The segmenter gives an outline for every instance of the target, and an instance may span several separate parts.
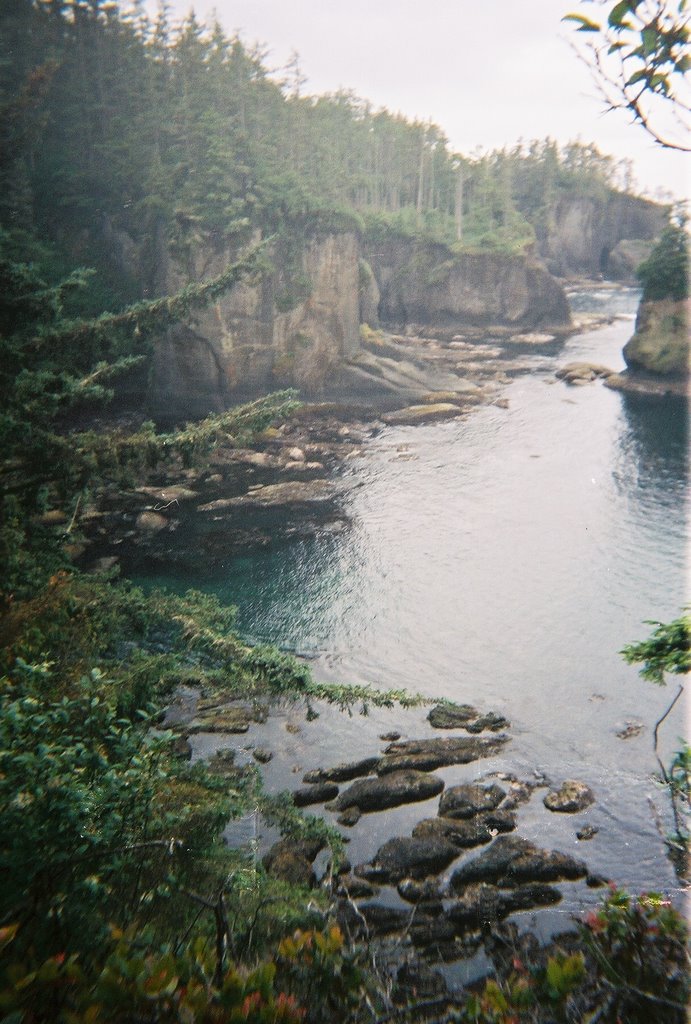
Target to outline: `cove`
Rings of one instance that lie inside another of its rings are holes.
[[[644,620],[676,617],[686,598],[684,563],[687,434],[686,403],[618,394],[600,384],[572,388],[553,377],[557,367],[581,359],[622,368],[621,348],[632,332],[638,292],[625,289],[572,292],[573,309],[619,314],[610,325],[579,335],[536,357],[533,372],[516,378],[503,392],[509,407],[483,406],[466,419],[413,427],[386,428],[342,471],[348,524],[344,530],[226,561],[215,577],[155,580],[177,586],[201,586],[237,605],[240,629],[251,640],[271,641],[307,657],[316,678],[408,689],[500,711],[512,721],[512,743],[491,768],[526,775],[537,772],[556,783],[576,777],[591,786],[598,802],[583,816],[548,815],[538,797],[521,810],[521,834],[547,847],[580,852],[593,871],[635,890],[675,887],[651,804],[667,828],[666,798],[656,785],[651,729],[674,695],[674,682],[664,691],[645,683],[617,654],[624,644],[648,635]],[[376,752],[379,734],[393,728],[419,736],[425,711],[392,711],[348,718],[327,710],[312,724],[300,719],[300,733],[270,736],[276,755],[266,772],[268,788],[291,788],[305,769]],[[348,853],[354,863],[369,856],[387,833],[428,813],[420,807],[397,814],[371,815],[371,826],[354,838]],[[661,753],[664,761],[683,731],[683,709],[677,707],[661,730]],[[574,831],[585,819],[600,829],[593,841],[578,845]],[[559,913],[577,910],[588,894],[576,888]],[[623,741],[616,734],[630,722],[644,726],[640,734]],[[480,777],[489,767],[482,763],[462,778]],[[200,737],[196,755],[210,751]]]

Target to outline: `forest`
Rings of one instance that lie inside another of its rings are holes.
[[[267,796],[258,771],[218,757],[209,765],[181,758],[162,715],[177,685],[196,685],[211,699],[230,692],[261,709],[278,698],[354,709],[424,704],[414,692],[316,682],[306,664],[268,645],[251,646],[236,633],[233,610],[205,593],[144,592],[111,570],[95,574],[78,568],[83,528],[98,512],[101,495],[137,485],[153,467],[199,467],[215,447],[238,448],[292,416],[299,405],[293,391],[264,395],[242,407],[164,432],[142,415],[131,421],[111,405],[119,377],[148,364],[156,337],[264,267],[266,239],[298,239],[310,223],[343,226],[374,240],[387,232],[447,245],[454,253],[525,252],[544,236],[559,196],[602,197],[634,191],[631,168],[580,142],[563,147],[548,139],[470,155],[453,152],[440,126],[380,110],[349,92],[304,96],[299,60],[276,72],[262,50],[190,16],[175,30],[164,5],[152,20],[142,7],[125,16],[113,0],[9,0],[0,13],[0,370],[4,399],[0,420],[2,507],[0,514],[0,673],[0,1019],[5,1022],[247,1021],[259,1022],[419,1020],[416,996],[394,1009],[368,943],[351,942],[333,918],[330,893],[272,877],[257,860],[223,844],[225,823],[254,810],[302,848],[327,849],[333,878],[346,856],[339,831],[298,810],[288,795]],[[546,1020],[587,1009],[591,1020],[615,1020],[618,1005],[632,1022],[650,1020],[650,994],[668,977],[663,1009],[677,1021],[687,994],[682,921],[661,897],[635,898],[612,886],[578,943],[514,965],[442,1017],[454,1021]],[[197,280],[191,266],[201,247],[232,259],[222,274]],[[185,285],[174,295],[161,294],[160,252],[172,258]],[[611,999],[612,978],[624,985],[620,1002]]]

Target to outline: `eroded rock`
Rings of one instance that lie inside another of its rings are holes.
[[[370,878],[383,882],[397,882],[405,878],[420,879],[439,872],[448,866],[458,855],[458,848],[449,842],[440,838],[394,837],[386,842],[377,852],[369,865],[356,866],[355,873],[360,876]]]
[[[343,811],[352,806],[358,807],[362,812],[375,811],[428,799],[439,794],[444,786],[443,780],[420,771],[397,771],[382,777],[367,778],[355,782],[346,791],[341,793],[328,809]]]
[[[440,817],[463,819],[470,818],[484,811],[495,810],[506,796],[506,792],[500,786],[493,784],[486,786],[478,784],[464,784],[447,788],[440,799],[439,812]]]

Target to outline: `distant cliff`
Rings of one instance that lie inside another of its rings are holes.
[[[195,417],[221,409],[251,395],[290,385],[311,397],[332,389],[339,368],[359,352],[359,323],[423,324],[427,326],[510,326],[521,330],[569,323],[568,304],[562,288],[535,259],[494,253],[455,256],[445,246],[402,239],[374,252],[354,229],[339,229],[315,219],[275,242],[268,256],[268,268],[258,279],[240,284],[188,324],[174,327],[155,343],[149,390],[150,411],[157,419]],[[200,247],[184,273],[168,254],[161,253],[160,289],[170,292],[185,284],[188,276],[197,279],[219,273],[232,257],[230,252]]]
[[[285,386],[294,386],[309,394],[321,391],[337,366],[357,352],[359,345],[359,248],[357,235],[351,231],[322,230],[312,225],[301,238],[277,241],[268,256],[269,268],[259,279],[240,284],[187,325],[176,326],[155,344],[149,399],[154,416],[199,416],[228,406],[241,397]],[[195,261],[194,275],[212,276],[232,260],[228,252],[199,252]],[[167,274],[167,290],[173,290],[181,284],[179,273],[170,262]]]
[[[379,315],[382,322],[400,327],[413,322],[427,326],[469,325],[480,326],[503,325],[526,329],[567,324],[570,319],[568,303],[562,287],[536,258],[524,255],[510,255],[495,251],[455,254],[444,245],[401,238],[391,238],[367,243],[366,258],[373,271],[380,294]]]
[[[621,193],[611,193],[605,198],[569,195],[556,200],[547,218],[547,226],[537,230],[538,249],[551,272],[560,276],[578,275],[592,277],[632,278],[631,267],[623,266],[616,256],[610,261],[610,256],[620,242],[634,240],[652,241],[661,233],[667,221],[667,209],[658,204]]]

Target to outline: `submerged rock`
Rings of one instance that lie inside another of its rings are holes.
[[[595,799],[593,792],[586,784],[578,780],[566,780],[559,789],[550,791],[543,800],[545,807],[554,812],[573,813],[580,811],[591,805]]]
[[[376,853],[370,864],[357,866],[354,872],[359,876],[383,882],[394,883],[406,878],[420,879],[441,871],[458,857],[458,848],[446,840],[438,838],[394,837],[386,842]]]
[[[443,780],[420,771],[397,771],[383,777],[369,778],[358,781],[341,793],[328,809],[343,811],[355,805],[362,812],[375,811],[428,799],[439,794],[444,786]]]
[[[245,494],[233,497],[219,499],[197,507],[198,512],[215,512],[237,508],[270,508],[294,505],[320,505],[332,501],[337,493],[335,485],[332,481],[321,479],[312,480],[296,480],[264,485],[253,488]]]
[[[447,402],[438,402],[426,404],[410,406],[390,412],[382,414],[381,419],[388,425],[414,425],[421,422],[452,418],[460,415],[461,411],[458,405]]]
[[[352,806],[343,811],[337,818],[337,823],[345,827],[354,827],[361,818],[361,812],[357,806]]]
[[[441,797],[439,808],[439,815],[443,817],[464,819],[470,818],[484,811],[495,810],[506,796],[506,792],[499,786],[495,784],[484,786],[477,784],[464,784],[448,788]]]
[[[200,732],[242,734],[248,731],[251,720],[251,712],[243,707],[225,707],[221,708],[212,708],[203,711],[187,726],[187,731],[191,734]]]
[[[587,872],[586,864],[558,851],[547,851],[518,836],[500,836],[486,851],[457,869],[451,879],[451,886],[457,891],[471,883],[478,882],[488,882],[494,885],[511,887],[526,882],[546,882],[584,877]]]
[[[597,379],[607,378],[613,375],[615,371],[603,365],[585,362],[574,362],[568,364],[556,371],[556,377],[564,381],[569,384],[579,384],[591,382]]]
[[[598,833],[599,827],[588,824],[585,824],[577,831],[576,836],[579,841],[587,841],[593,838]]]

